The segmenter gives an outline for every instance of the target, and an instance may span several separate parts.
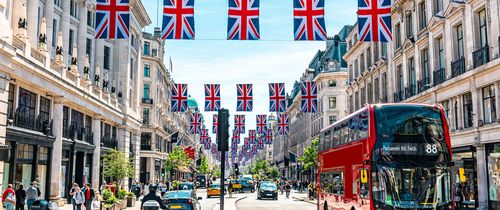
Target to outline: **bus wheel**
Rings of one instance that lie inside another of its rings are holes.
[[[325,202],[323,206],[325,207],[322,209],[327,210],[328,210],[328,206],[326,202]]]
[[[356,210],[354,206],[350,208],[352,209],[350,210]]]

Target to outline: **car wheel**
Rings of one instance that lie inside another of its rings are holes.
[[[328,210],[328,206],[326,202],[324,204],[324,208],[322,209],[327,210]]]
[[[207,199],[210,198],[209,194],[208,196],[207,194]]]

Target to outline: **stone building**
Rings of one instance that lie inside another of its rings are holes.
[[[0,25],[2,29],[0,41],[2,86],[0,113],[4,116],[0,120],[0,142],[10,146],[10,160],[0,164],[0,188],[4,189],[7,183],[22,184],[27,187],[31,181],[37,180],[42,192],[41,197],[50,200],[60,200],[67,197],[72,183],[84,184],[90,182],[96,190],[104,178],[101,173],[100,156],[111,148],[118,148],[124,151],[134,159],[135,165],[139,165],[139,143],[142,120],[140,102],[140,70],[142,43],[142,29],[151,22],[141,2],[136,0],[131,0],[130,31],[130,40],[94,40],[95,1],[55,0],[5,0],[0,2]],[[139,177],[132,177],[124,182],[125,188],[131,180]]]
[[[347,92],[349,96],[350,112],[357,110],[366,103],[393,102],[410,102],[442,105],[446,111],[452,144],[454,166],[452,171],[452,175],[455,187],[464,186],[465,201],[470,208],[485,209],[500,209],[500,156],[498,150],[500,146],[500,109],[499,93],[500,89],[499,28],[499,1],[474,0],[470,1],[438,1],[424,0],[410,1],[402,0],[394,2],[392,16],[393,42],[389,44],[363,43],[358,41],[357,25],[348,36],[349,49],[344,58],[348,62],[350,83]],[[464,171],[461,181],[459,171]]]

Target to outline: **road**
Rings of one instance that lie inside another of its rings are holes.
[[[291,209],[310,210],[315,210],[317,209],[315,205],[302,201],[296,200],[291,197],[295,195],[293,192],[288,200],[285,195],[279,195],[278,200],[257,200],[257,193],[248,193],[247,198],[240,201],[236,203],[237,210],[287,210]]]
[[[206,189],[197,189],[197,195],[198,197],[202,197],[202,200],[199,201],[202,207],[202,210],[211,210],[213,209],[215,205],[219,203],[219,199],[220,198],[216,197],[207,198],[206,193]]]

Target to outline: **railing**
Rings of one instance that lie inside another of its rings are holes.
[[[405,99],[404,98],[403,91],[401,90],[394,93],[394,102],[396,103],[401,101]]]
[[[89,130],[85,129],[84,133],[83,131],[84,135],[84,141],[92,145],[94,144],[93,135],[94,135],[93,132],[92,132]]]
[[[444,82],[445,80],[446,82],[446,75],[445,68],[442,68],[433,72],[433,85],[435,86],[440,84]]]
[[[34,110],[32,116],[27,109],[23,109],[22,107],[18,107],[15,112],[14,122],[14,126],[16,126],[28,129],[35,130],[35,119]]]
[[[489,46],[487,45],[477,50],[472,53],[473,57],[473,64],[474,68],[476,68],[485,64],[488,62],[489,62]]]
[[[452,77],[453,78],[464,73],[465,73],[465,59],[466,58],[462,57],[461,58],[451,63]]]
[[[417,81],[418,89],[418,93],[420,93],[430,88],[431,86],[431,82],[429,77],[425,77],[421,79],[422,80]]]
[[[46,135],[52,135],[52,120],[46,115],[38,115],[36,122],[36,126],[35,130],[39,131],[45,134]]]
[[[416,86],[415,84],[412,84],[408,86],[405,89],[405,98],[409,98],[415,95],[416,95],[417,91]]]
[[[108,136],[103,136],[101,139],[101,144],[103,147],[112,148],[117,148],[117,142],[116,138],[111,138]]]
[[[153,104],[153,99],[149,98],[142,98],[142,103],[147,104]]]
[[[151,145],[141,145],[140,149],[141,147],[141,150],[143,150],[151,151]]]
[[[145,125],[149,125],[149,117],[144,117],[143,120],[143,124]]]
[[[386,97],[382,97],[384,98],[381,98],[380,102],[381,100],[381,103],[387,103],[388,102],[388,98]]]

